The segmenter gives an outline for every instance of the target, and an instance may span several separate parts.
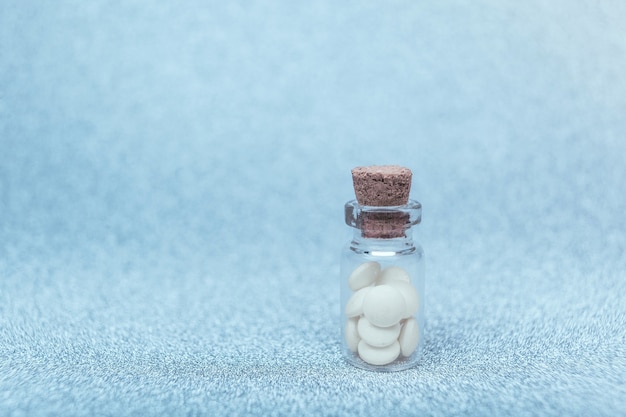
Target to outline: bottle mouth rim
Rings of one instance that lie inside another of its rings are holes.
[[[408,200],[407,204],[395,206],[378,206],[360,205],[356,199],[354,199],[347,202],[345,206],[357,207],[363,212],[391,212],[398,211],[407,212],[415,210],[421,210],[422,206],[418,201],[410,199]]]
[[[421,223],[422,207],[421,203],[415,200],[409,200],[406,205],[394,206],[366,206],[360,205],[356,199],[348,201],[345,205],[345,223],[349,226],[360,229],[362,229],[364,224],[364,220],[378,219],[378,223],[388,221],[394,223],[395,229],[399,228],[405,230],[417,224]]]

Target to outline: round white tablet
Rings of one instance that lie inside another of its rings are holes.
[[[391,281],[395,281],[399,280],[401,281],[410,282],[410,277],[408,272],[402,268],[397,266],[391,266],[384,269],[378,276],[377,280],[377,284],[387,284]]]
[[[369,286],[375,282],[378,275],[381,269],[380,263],[373,261],[367,262],[360,265],[352,272],[348,279],[349,285],[352,290],[356,291],[362,288]]]
[[[361,340],[358,345],[358,355],[366,362],[373,365],[385,365],[394,361],[400,355],[400,347],[397,341],[390,345],[385,347],[379,348],[369,345],[363,340]]]
[[[370,287],[363,300],[363,313],[370,323],[376,326],[383,327],[393,326],[399,322],[407,310],[405,299],[399,290],[389,285],[379,285],[381,286]]]
[[[366,287],[359,290],[352,295],[348,301],[345,308],[345,313],[348,318],[355,317],[363,314],[363,302],[365,297],[373,287]]]
[[[418,325],[415,319],[411,318],[405,322],[400,333],[399,339],[399,343],[401,350],[402,355],[406,357],[410,356],[415,350],[418,344],[419,338],[419,332]]]
[[[353,319],[348,319],[345,328],[345,340],[351,352],[357,352],[358,345],[361,339],[358,332],[357,328],[357,324],[358,318],[351,318]]]
[[[399,323],[389,327],[378,327],[371,324],[364,316],[358,320],[358,335],[369,345],[375,347],[384,347],[393,344],[397,339],[400,333],[401,327]]]
[[[412,316],[418,310],[419,304],[419,296],[416,289],[407,281],[389,281],[388,285],[398,290],[401,294],[404,299],[406,305],[406,309],[403,313],[402,318],[408,318]]]

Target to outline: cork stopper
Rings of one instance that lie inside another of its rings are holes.
[[[381,207],[402,206],[408,204],[412,177],[411,169],[395,165],[357,167],[352,170],[353,184],[358,204],[362,206],[372,206]],[[364,237],[385,239],[405,236],[405,230],[410,221],[408,213],[393,210],[380,212],[364,212],[360,227]]]
[[[383,165],[379,166],[356,167],[352,171],[353,184],[358,204],[365,206],[398,206],[407,204],[411,187],[412,173],[410,169],[395,165]]]

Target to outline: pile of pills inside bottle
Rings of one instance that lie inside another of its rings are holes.
[[[346,322],[344,332],[346,342],[349,349],[364,361],[372,365],[385,365],[391,363],[400,357],[408,357],[417,349],[419,338],[419,328],[414,316],[419,307],[419,293],[411,283],[411,277],[406,270],[398,266],[387,266],[384,270],[379,262],[371,261],[360,264],[349,276],[348,283],[352,293],[345,306]]]

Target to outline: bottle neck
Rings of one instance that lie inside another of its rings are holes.
[[[392,243],[394,242],[411,243],[413,242],[413,229],[411,228],[404,229],[402,235],[394,237],[386,238],[375,237],[369,236],[361,229],[357,228],[352,228],[353,236],[353,240],[376,243],[374,242],[380,242],[380,244],[385,244],[385,242]]]
[[[415,251],[415,244],[413,240],[413,235],[412,230],[409,229],[405,230],[404,236],[391,238],[373,238],[365,236],[362,231],[356,227],[353,231],[353,236],[349,246],[354,251],[362,253],[370,253],[377,256],[394,256],[409,253]]]

